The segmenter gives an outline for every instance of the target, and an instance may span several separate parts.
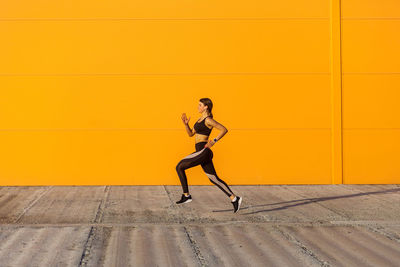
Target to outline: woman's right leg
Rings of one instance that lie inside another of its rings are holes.
[[[235,195],[234,194],[227,184],[226,183],[226,182],[219,178],[215,170],[214,165],[211,159],[205,162],[201,165],[203,169],[210,181],[214,184],[220,189],[229,197],[233,195]]]
[[[229,197],[230,197],[234,208],[234,213],[236,213],[240,208],[241,203],[242,201],[242,197],[238,196],[236,196],[225,182],[221,179],[220,179],[216,173],[213,162],[212,161],[212,155],[211,158],[203,163],[201,165],[206,174],[212,183],[216,185],[218,187]]]

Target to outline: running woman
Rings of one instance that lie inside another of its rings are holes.
[[[226,183],[217,176],[212,160],[213,156],[213,152],[210,148],[229,131],[224,126],[213,119],[212,111],[213,103],[209,98],[201,98],[198,106],[198,110],[202,117],[195,123],[193,129],[190,129],[189,123],[190,117],[187,118],[185,113],[182,114],[182,119],[189,137],[195,136],[195,145],[196,151],[184,158],[177,164],[176,169],[182,186],[183,192],[180,200],[175,203],[180,204],[191,202],[192,198],[189,193],[186,173],[185,170],[195,166],[200,165],[212,183],[219,187],[226,195],[230,197],[235,213],[239,210],[242,201],[242,197],[235,195]],[[217,137],[212,140],[208,140],[211,130],[215,127],[222,132]]]

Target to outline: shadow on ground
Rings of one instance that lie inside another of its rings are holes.
[[[258,210],[246,213],[242,213],[242,215],[247,215],[259,213],[263,212],[267,212],[287,209],[288,208],[304,205],[325,201],[338,199],[351,198],[366,196],[368,195],[383,194],[399,192],[400,188],[396,188],[398,189],[393,189],[378,191],[367,192],[352,194],[335,196],[312,198],[299,199],[288,201],[272,203],[256,205],[251,205],[241,208],[241,210],[245,210],[251,208],[255,208],[285,204],[289,204],[284,206],[274,208]],[[225,209],[223,210],[213,210],[213,212],[231,212],[231,209]],[[289,203],[294,203],[290,204]]]

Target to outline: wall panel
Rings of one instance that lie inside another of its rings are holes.
[[[343,0],[342,48],[343,68],[343,163],[344,184],[367,184],[400,183],[400,166],[399,162],[400,146],[400,108],[398,104],[400,99],[400,54],[397,50],[400,46],[400,2],[391,0],[380,1],[370,0],[366,1],[352,0]]]

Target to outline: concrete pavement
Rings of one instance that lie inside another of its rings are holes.
[[[173,204],[180,198],[181,186],[53,186],[31,187],[0,187],[0,266],[179,266],[400,266],[400,185],[269,185],[265,186],[231,186],[233,191],[244,197],[241,210],[233,215],[230,199],[214,186],[190,186],[193,202],[181,205]]]

